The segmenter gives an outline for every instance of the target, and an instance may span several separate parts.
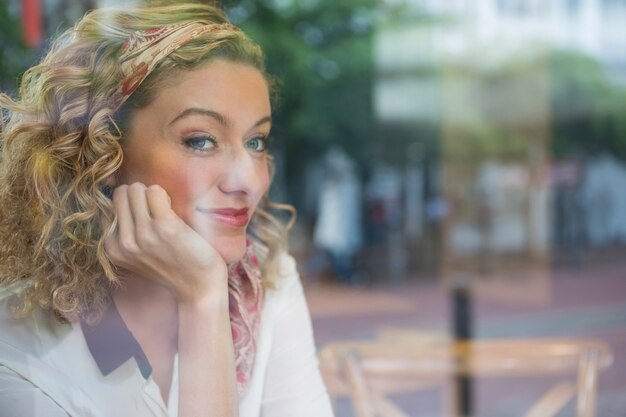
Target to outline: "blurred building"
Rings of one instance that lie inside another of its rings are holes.
[[[532,42],[541,42],[554,47],[579,51],[599,60],[617,78],[626,83],[626,41],[623,24],[626,19],[626,0],[407,0],[408,11],[402,24],[396,24],[380,27],[375,42],[375,56],[379,77],[376,87],[376,113],[380,119],[399,121],[421,119],[431,120],[439,118],[436,86],[427,81],[420,81],[410,74],[448,60],[465,58],[465,54],[478,48],[484,49],[474,57],[478,62],[490,59],[501,60]],[[402,96],[411,101],[410,106],[398,99]],[[410,98],[416,96],[424,98],[417,103]]]
[[[434,14],[441,14],[470,19],[473,33],[464,33],[482,41],[490,41],[495,39],[506,44],[524,43],[531,39],[549,43],[558,47],[579,50],[597,59],[611,67],[626,69],[626,39],[623,35],[623,22],[626,17],[626,1],[622,0],[464,0],[448,1],[431,0],[413,1],[429,13]],[[459,33],[451,33],[448,40],[442,42],[442,46],[459,44]]]
[[[563,229],[573,222],[586,222],[582,229],[589,229],[595,218],[594,210],[588,210],[589,218],[580,217],[585,213],[569,216],[575,207],[568,203],[566,212],[553,210],[557,197],[552,180],[551,127],[556,115],[550,94],[552,80],[545,53],[551,51],[570,51],[596,60],[613,79],[626,84],[626,40],[622,25],[626,18],[626,0],[406,0],[386,3],[398,12],[380,25],[373,40],[376,75],[374,90],[374,112],[385,156],[397,164],[419,170],[423,183],[418,186],[425,202],[442,194],[450,208],[450,217],[443,220],[444,238],[440,249],[444,257],[481,255],[486,265],[494,255],[513,252],[535,259],[549,259],[552,223]],[[424,157],[417,164],[408,157],[408,148],[416,142],[424,144]],[[576,199],[577,189],[569,187],[566,197]],[[407,181],[404,194],[409,195],[411,186]],[[583,231],[576,233],[577,243],[583,238]],[[562,221],[565,214],[574,221]],[[416,220],[404,218],[406,225]]]

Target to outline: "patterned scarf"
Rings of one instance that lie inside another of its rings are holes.
[[[113,97],[116,108],[120,107],[162,60],[174,51],[205,33],[216,33],[220,31],[239,31],[237,27],[229,23],[213,24],[206,24],[199,22],[187,22],[183,23],[159,26],[146,30],[142,30],[132,33],[122,45],[119,54],[118,61],[123,75],[123,79],[114,93]]]
[[[242,260],[229,266],[229,277],[228,281],[229,295],[229,306],[232,336],[235,350],[236,380],[239,393],[243,393],[247,387],[252,375],[253,367],[256,354],[258,333],[263,299],[263,290],[260,270],[257,258],[254,252],[252,243],[248,241],[245,255]]]

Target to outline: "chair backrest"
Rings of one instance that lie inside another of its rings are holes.
[[[591,339],[479,340],[468,342],[434,341],[427,343],[417,343],[408,338],[402,338],[371,341],[348,341],[329,344],[320,351],[321,369],[328,383],[331,394],[350,396],[356,417],[406,417],[405,413],[388,400],[389,395],[436,387],[443,389],[448,403],[453,403],[450,381],[460,374],[474,378],[523,377],[562,377],[566,380],[555,385],[528,410],[524,417],[546,417],[556,415],[572,398],[576,398],[577,417],[593,417],[595,412],[598,374],[600,370],[611,365],[613,358],[611,351],[603,341]]]

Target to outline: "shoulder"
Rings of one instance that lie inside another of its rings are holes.
[[[33,330],[39,327],[37,321],[40,319],[38,311],[33,311],[24,317],[19,317],[14,314],[14,308],[19,302],[23,286],[15,285],[5,286],[0,287],[0,343],[5,343],[14,346],[18,346],[26,348],[35,346],[36,338],[36,334]]]
[[[295,258],[287,252],[282,252],[277,257],[275,276],[273,279],[276,288],[268,291],[269,292],[275,291],[281,293],[297,290],[302,290],[302,285]]]
[[[282,310],[290,304],[299,303],[304,299],[303,288],[296,261],[292,255],[286,252],[281,252],[277,257],[276,267],[274,270],[274,275],[271,280],[274,284],[273,287],[266,289],[265,294],[266,302],[266,306],[273,310]]]
[[[281,278],[293,279],[295,275],[299,277],[297,270],[297,267],[295,259],[292,255],[285,251],[282,251],[278,256],[278,273]]]
[[[5,287],[0,289],[0,410],[3,410],[7,398],[13,398],[12,408],[19,411],[29,398],[36,402],[42,400],[42,404],[51,409],[45,416],[93,415],[84,411],[98,409],[92,405],[94,396],[84,387],[89,387],[87,375],[91,363],[80,326],[75,323],[63,323],[57,320],[54,315],[36,306],[30,314],[22,317],[13,314],[12,304],[21,293],[19,289]]]
[[[15,306],[19,304],[24,286],[5,286],[0,288],[0,349],[10,349],[16,355],[27,355],[30,359],[38,358],[42,359],[49,358],[56,349],[66,341],[68,334],[72,332],[74,326],[68,323],[63,323],[56,319],[54,315],[38,306],[34,306],[31,312],[24,316],[15,314]],[[0,364],[7,365],[8,361],[8,355],[0,353]]]

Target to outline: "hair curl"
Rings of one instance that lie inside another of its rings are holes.
[[[266,73],[261,49],[240,31],[224,26],[223,30],[205,34],[181,47],[163,60],[120,109],[115,108],[113,94],[122,77],[116,56],[122,44],[132,32],[157,26],[199,20],[208,24],[228,22],[220,9],[208,5],[188,3],[162,6],[154,4],[133,9],[102,9],[89,12],[72,28],[60,35],[40,64],[29,69],[23,76],[17,101],[1,94],[2,124],[0,128],[0,285],[24,284],[18,312],[27,315],[36,304],[70,321],[88,313],[91,318],[98,316],[109,299],[110,291],[121,283],[114,267],[106,256],[103,242],[115,231],[116,221],[111,202],[103,192],[103,187],[110,184],[123,161],[123,133],[134,111],[149,104],[160,87],[178,73],[194,68],[218,57],[251,65],[264,74],[271,88],[272,80]],[[295,209],[289,205],[273,203],[265,194],[252,219],[250,232],[261,262],[264,287],[273,288],[278,253],[285,249],[287,233],[295,218]],[[289,211],[291,219],[286,225],[271,213],[276,209]]]

